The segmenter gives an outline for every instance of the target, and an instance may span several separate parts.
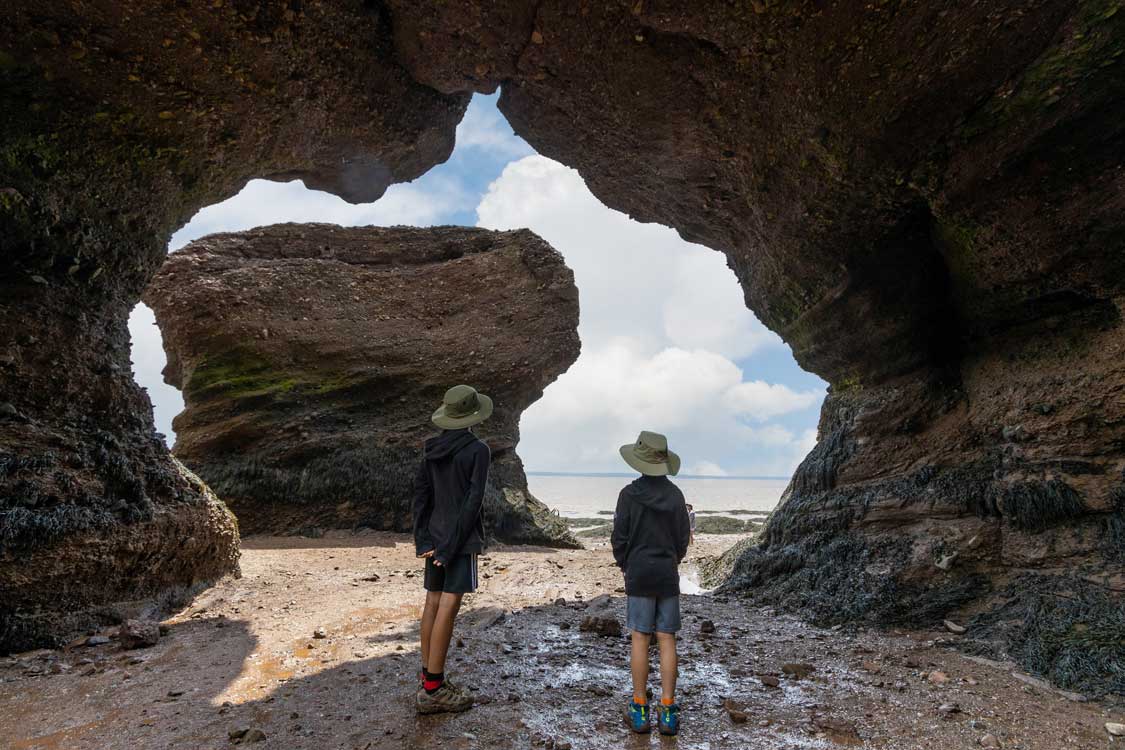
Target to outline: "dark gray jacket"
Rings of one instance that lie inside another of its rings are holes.
[[[686,556],[689,540],[689,521],[683,494],[667,477],[641,476],[623,489],[618,498],[611,541],[615,560],[624,572],[626,593],[631,596],[669,597],[679,595],[678,563]]]
[[[443,431],[441,435],[427,439],[415,482],[415,496],[413,508],[414,532],[417,555],[434,549],[434,560],[447,564],[457,555],[484,551],[482,508],[490,461],[490,451],[486,444],[467,429]]]

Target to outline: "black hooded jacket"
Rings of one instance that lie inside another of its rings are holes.
[[[626,594],[632,596],[666,597],[679,595],[678,565],[686,554],[689,541],[689,520],[684,497],[680,489],[666,477],[641,476],[623,489],[618,498],[611,541],[615,560],[624,572]]]
[[[490,461],[490,451],[486,444],[467,429],[443,431],[441,435],[427,439],[416,478],[413,512],[416,551],[418,555],[434,549],[434,560],[447,565],[456,555],[481,552],[484,547],[482,508]]]

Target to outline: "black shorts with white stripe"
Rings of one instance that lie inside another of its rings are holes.
[[[439,566],[435,565],[432,557],[426,558],[424,580],[424,586],[427,591],[451,593],[470,593],[475,591],[478,585],[477,554],[462,554],[451,560],[447,565]]]

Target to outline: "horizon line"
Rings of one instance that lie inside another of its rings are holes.
[[[525,475],[530,476],[561,476],[584,477],[629,477],[638,476],[637,472],[572,472],[541,470],[525,470]],[[710,475],[683,474],[676,475],[676,479],[703,479],[736,480],[756,479],[765,480],[790,480],[791,476],[755,475]]]

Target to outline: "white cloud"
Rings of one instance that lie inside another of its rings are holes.
[[[804,439],[782,425],[764,422],[769,417],[805,410],[816,402],[791,399],[786,407],[773,403],[760,406],[750,402],[731,408],[743,383],[741,370],[731,360],[713,352],[668,348],[651,355],[624,336],[592,349],[584,349],[577,363],[545,391],[543,398],[525,412],[522,419],[520,453],[529,467],[546,470],[571,470],[624,471],[616,447],[634,440],[639,429],[652,429],[668,435],[672,446],[689,466],[726,466],[728,473],[778,476],[788,474],[807,450]],[[687,473],[715,473],[693,470]]]
[[[772,384],[758,380],[741,383],[729,390],[725,398],[726,404],[735,412],[760,421],[791,412],[804,409],[820,402],[823,397],[823,391],[815,390],[796,392],[783,384]]]
[[[745,379],[735,361],[784,345],[745,308],[741,289],[721,254],[683,240],[671,228],[638,222],[601,204],[588,190],[578,172],[538,155],[509,164],[483,197],[477,210],[480,226],[496,229],[528,227],[559,249],[574,272],[580,293],[582,353],[578,361],[522,416],[520,453],[528,467],[545,470],[625,471],[616,447],[635,440],[638,429],[663,431],[692,473],[787,475],[803,455],[806,436],[770,420],[811,408],[823,397],[823,391],[796,391],[784,385]]]
[[[237,195],[199,211],[190,222],[172,236],[168,247],[174,252],[191,241],[210,233],[239,231],[282,222],[311,222],[332,223],[344,226],[378,225],[382,226],[401,225],[425,226],[440,223],[448,214],[471,206],[474,198],[465,192],[459,181],[439,178],[428,178],[425,189],[416,183],[393,184],[377,202],[364,204],[351,204],[329,193],[307,189],[300,181],[276,182],[265,180],[251,180]]]
[[[716,463],[708,461],[699,461],[694,464],[685,471],[681,472],[692,475],[724,477],[730,474]]]
[[[597,345],[622,334],[655,351],[669,345],[687,349],[704,349],[735,358],[745,357],[762,348],[781,345],[780,339],[758,322],[742,301],[741,290],[721,254],[685,241],[671,228],[653,224],[642,224],[598,202],[577,172],[542,156],[531,156],[509,164],[499,179],[492,183],[477,209],[479,226],[495,229],[530,227],[559,250],[575,273],[581,297],[582,315],[580,333],[586,345]]]

